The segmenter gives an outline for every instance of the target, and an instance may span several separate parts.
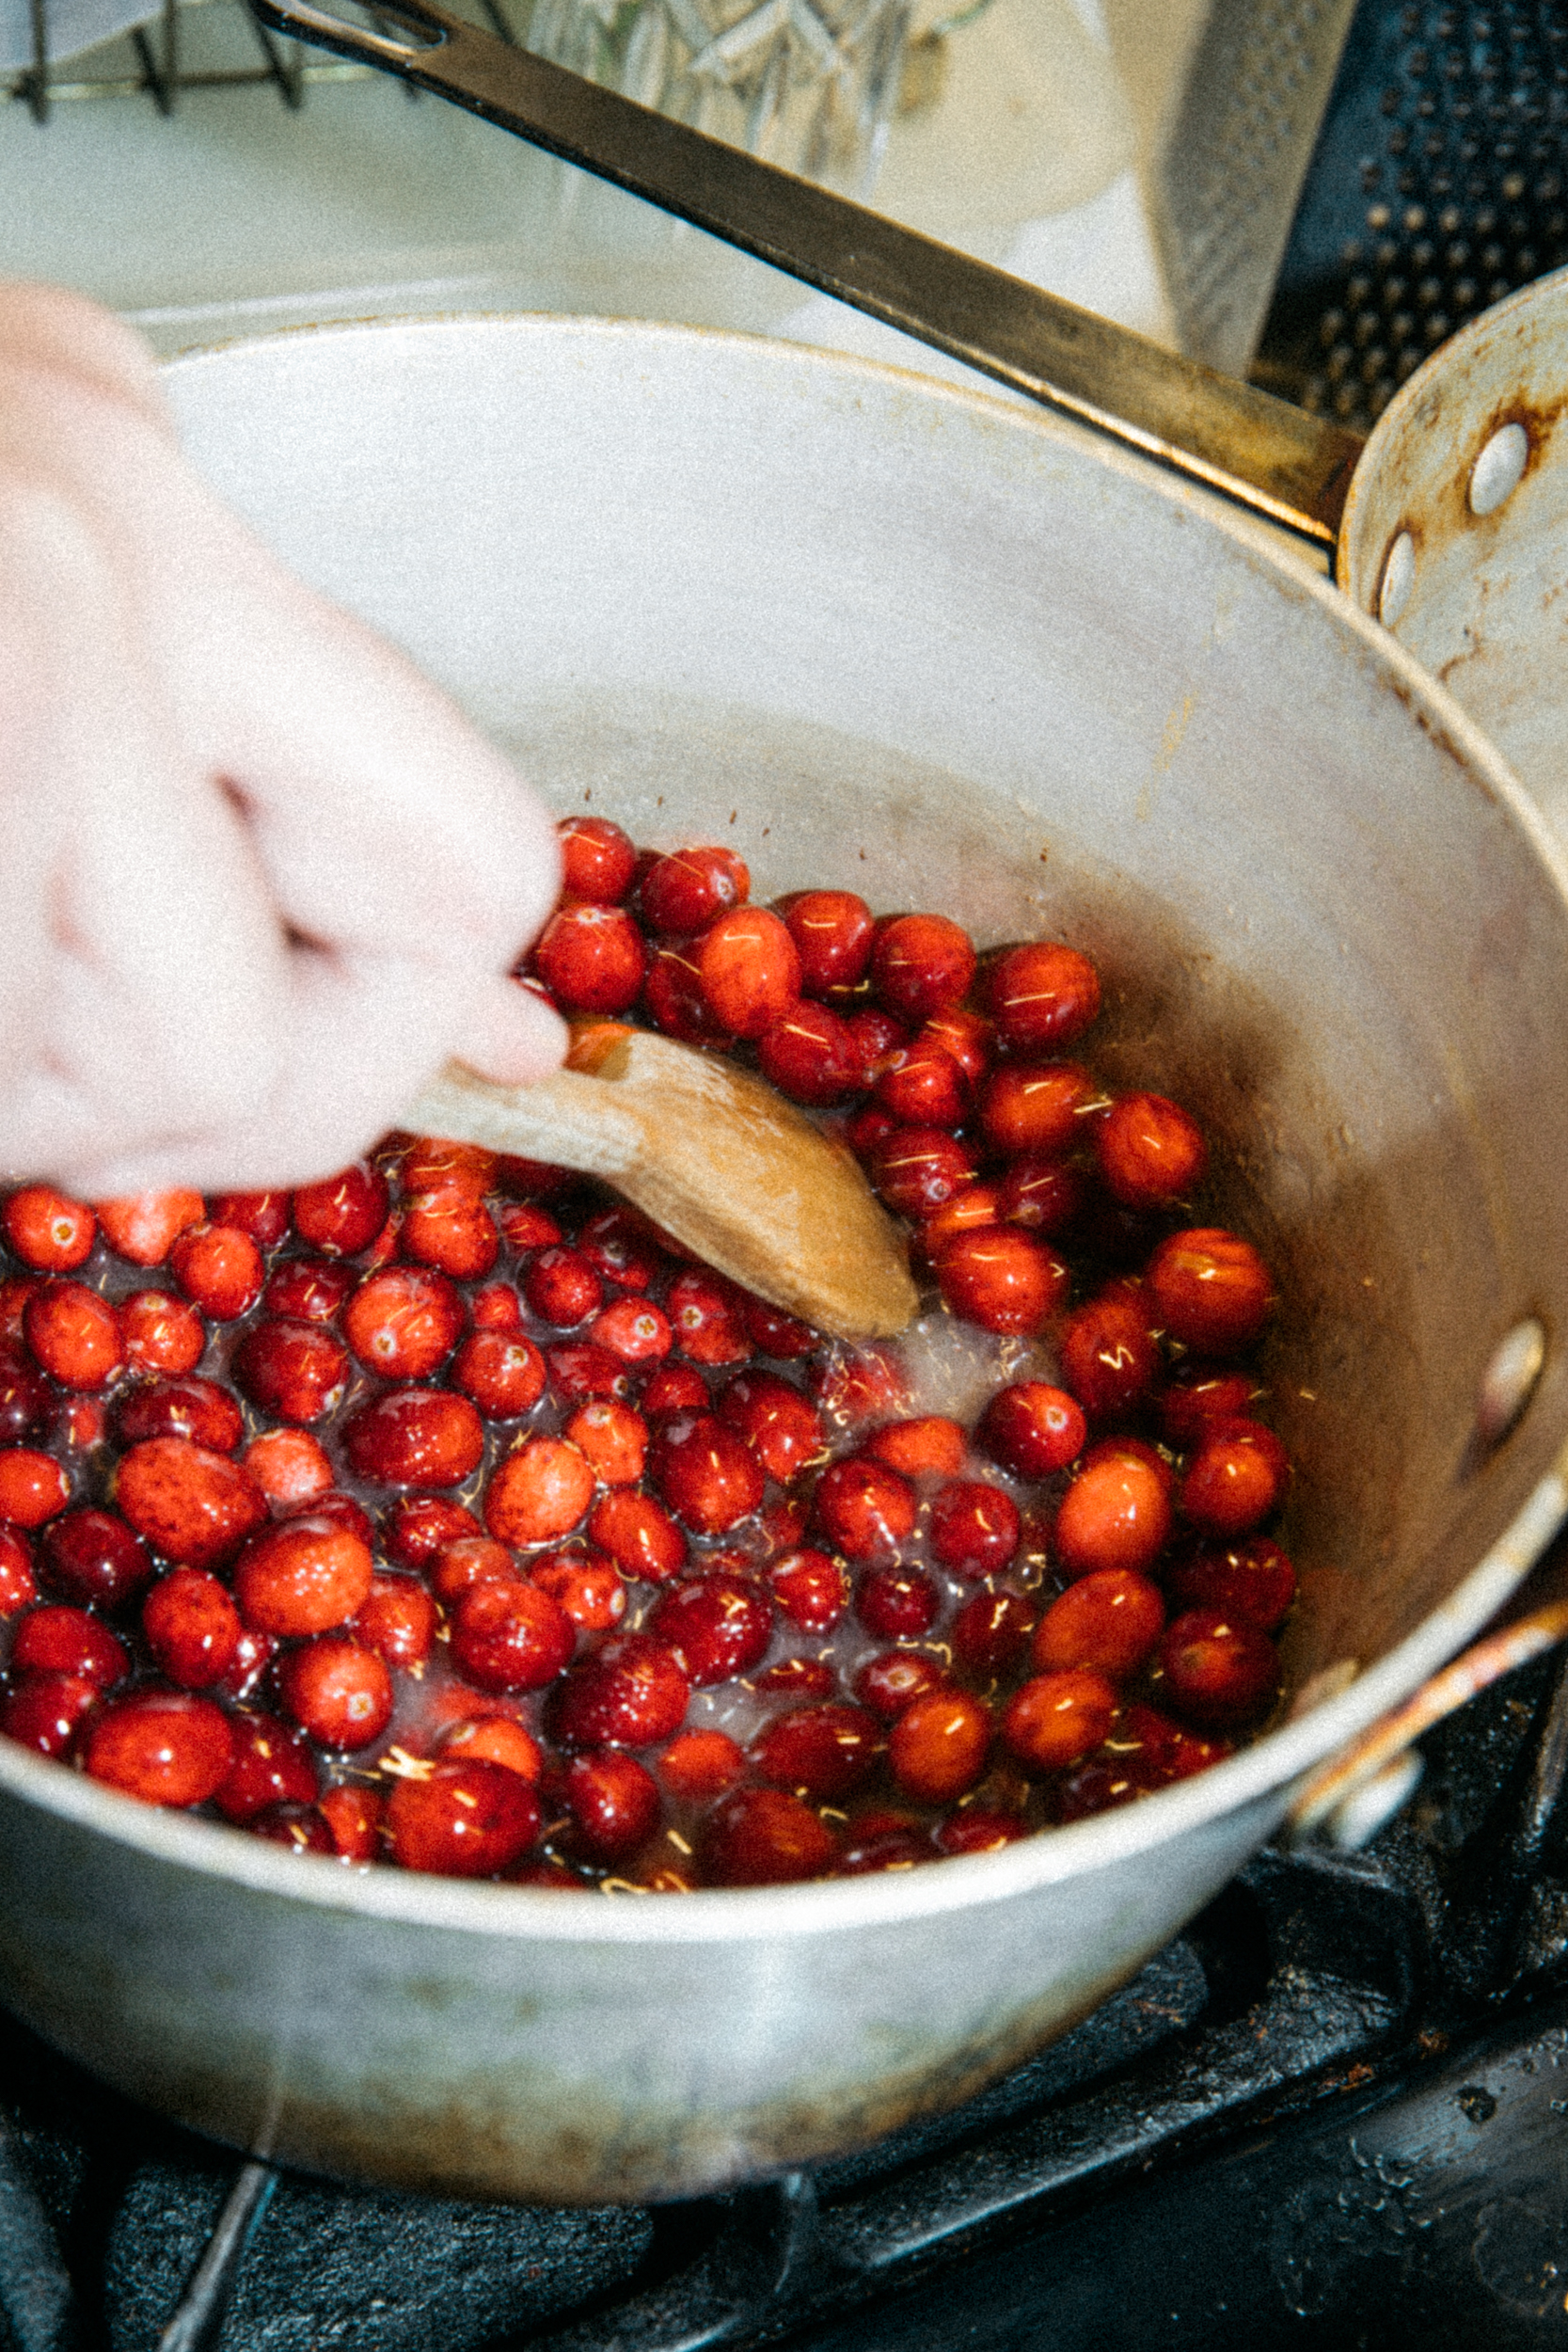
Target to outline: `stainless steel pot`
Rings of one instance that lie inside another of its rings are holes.
[[[1285,1296],[1268,1373],[1300,1476],[1289,1538],[1305,1573],[1288,1651],[1292,1719],[1229,1764],[1132,1808],[990,1854],[879,1879],[680,1899],[567,1896],[343,1868],[135,1803],[0,1742],[0,1994],[34,2026],[126,2091],[237,2146],[337,2173],[488,2196],[588,2201],[678,2196],[821,2157],[963,2096],[1092,2009],[1220,1886],[1330,1760],[1414,1691],[1506,1599],[1565,1510],[1568,1102],[1568,869],[1540,818],[1458,707],[1348,602],[1199,511],[1186,489],[1074,426],[865,365],[739,339],[574,319],[323,329],[189,359],[166,377],[189,449],[284,558],[395,636],[568,808],[592,804],[656,841],[720,832],[752,862],[762,892],[844,875],[879,905],[942,905],[988,940],[1060,931],[1098,955],[1110,980],[1101,1064],[1117,1083],[1155,1082],[1191,1100],[1225,1143],[1222,1201],[1270,1250]]]

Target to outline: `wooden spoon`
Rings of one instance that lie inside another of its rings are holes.
[[[417,1133],[537,1158],[600,1177],[714,1267],[816,1327],[845,1338],[891,1337],[912,1321],[919,1304],[900,1233],[874,1199],[854,1158],[758,1078],[721,1059],[646,1032],[616,1034],[591,1074],[570,1068],[526,1088],[500,1088],[452,1062],[409,1108],[404,1123]]]

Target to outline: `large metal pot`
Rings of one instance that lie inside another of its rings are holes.
[[[401,640],[567,809],[592,803],[652,840],[721,833],[752,862],[761,891],[845,876],[879,906],[941,905],[989,940],[1060,931],[1096,953],[1110,978],[1102,1064],[1117,1082],[1155,1082],[1191,1100],[1225,1142],[1222,1200],[1272,1254],[1285,1295],[1269,1369],[1280,1426],[1301,1468],[1291,1533],[1305,1588],[1288,1645],[1292,1717],[1233,1762],[1133,1807],[996,1853],[876,1879],[680,1899],[581,1898],[342,1868],[181,1816],[160,1814],[0,1742],[0,1994],[34,2026],[128,2092],[233,2144],[332,2172],[491,2196],[594,2201],[681,2195],[826,2155],[963,2096],[1086,2012],[1164,1942],[1275,1827],[1310,1773],[1415,1688],[1504,1601],[1562,1514],[1568,1267],[1568,907],[1562,854],[1494,754],[1407,655],[1340,598],[1197,510],[1191,493],[1074,427],[872,367],[744,340],[578,319],[335,329],[240,346],[177,365],[167,383],[196,460],[287,560]],[[1544,1335],[1544,1365],[1514,1427],[1497,1406],[1497,1351],[1521,1326]]]

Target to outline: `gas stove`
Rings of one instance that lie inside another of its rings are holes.
[[[1543,1659],[1429,1737],[1425,1777],[1411,1807],[1363,1853],[1265,1851],[1178,1941],[1083,2026],[955,2113],[904,2129],[863,2154],[731,2195],[658,2208],[525,2209],[418,2200],[270,2172],[159,2122],[99,2087],[13,2024],[0,2047],[0,2312],[17,2352],[688,2352],[779,2344],[816,2352],[1157,2352],[1200,2341],[1209,2352],[1443,2344],[1501,2352],[1559,2343],[1568,2293],[1568,1665]]]

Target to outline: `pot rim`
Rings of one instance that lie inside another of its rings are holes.
[[[609,1901],[589,1914],[582,1900],[559,1891],[451,1879],[286,1851],[233,1827],[151,1807],[0,1739],[0,1789],[82,1830],[170,1866],[317,1909],[519,1943],[683,1944],[794,1938],[903,1921],[1011,1899],[1111,1867],[1224,1815],[1256,1805],[1278,1820],[1306,1776],[1418,1688],[1507,1602],[1568,1513],[1568,1436],[1523,1504],[1474,1568],[1407,1638],[1346,1687],[1208,1772],[1125,1807],[985,1852],[905,1871],[787,1886],[695,1891],[680,1899]],[[729,330],[547,313],[503,316],[461,313],[286,329],[291,338],[503,336],[526,342],[576,341],[640,349],[701,345],[721,360],[727,351],[811,384],[907,393],[986,425],[1090,456],[1220,532],[1286,594],[1314,601],[1485,795],[1511,809],[1568,904],[1568,853],[1478,727],[1395,639],[1245,516],[1069,420],[880,362]],[[238,337],[168,363],[181,373],[281,342],[277,334]]]

